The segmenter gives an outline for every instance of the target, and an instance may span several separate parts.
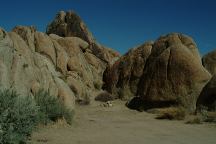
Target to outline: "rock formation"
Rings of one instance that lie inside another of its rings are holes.
[[[54,34],[58,35],[62,37],[78,37],[85,41],[89,44],[89,48],[88,51],[89,51],[97,57],[103,61],[107,63],[113,63],[119,56],[119,54],[111,49],[106,48],[95,41],[95,39],[84,23],[79,16],[75,13],[71,11],[66,12],[62,11],[60,11],[56,16],[56,17],[53,22],[50,23],[47,28],[47,34]]]
[[[210,81],[208,83],[203,89],[197,101],[197,110],[201,110],[201,109],[203,106],[207,108],[207,110],[212,111],[216,111],[216,75],[214,75]]]
[[[214,51],[209,53],[202,58],[202,61],[204,66],[213,76],[212,78],[203,89],[197,101],[197,109],[198,111],[205,107],[207,110],[212,111],[216,111],[216,51]]]
[[[215,75],[205,87],[205,85],[216,72],[216,55],[216,51],[208,54],[201,59],[196,44],[190,37],[180,34],[174,33],[163,36],[154,42],[148,42],[130,51],[119,59],[119,53],[98,44],[80,17],[73,12],[66,12],[60,11],[52,23],[47,26],[47,33],[38,32],[35,27],[16,26],[11,32],[7,32],[0,28],[0,88],[10,88],[15,90],[22,95],[27,95],[36,93],[40,88],[48,91],[54,96],[60,97],[64,101],[66,105],[72,109],[74,108],[75,98],[79,101],[87,101],[91,95],[102,88],[110,93],[102,93],[98,98],[106,100],[108,94],[109,101],[115,98],[128,99],[137,96],[128,105],[140,110],[145,109],[167,107],[173,106],[176,107],[183,107],[189,112],[193,112],[197,106],[204,105],[210,109],[215,108]],[[202,66],[202,62],[205,67]],[[141,107],[136,105],[142,105]]]
[[[211,52],[206,55],[202,58],[202,61],[204,66],[212,75],[216,74],[216,50],[215,50]]]
[[[146,61],[151,52],[153,42],[148,42],[136,48],[132,49],[129,52],[123,56],[117,61],[112,65],[110,66],[105,70],[103,80],[104,78],[104,83],[103,88],[114,95],[116,98],[120,98],[127,99],[132,97],[136,94],[137,90],[137,86],[139,82],[141,76],[142,76]]]
[[[139,84],[138,89],[137,95],[141,96],[143,100],[151,106],[149,107],[164,107],[172,105],[181,106],[185,107],[189,112],[193,112],[196,107],[196,102],[199,95],[202,89],[211,77],[211,76],[202,65],[198,50],[194,41],[190,37],[180,34],[169,34],[161,37],[154,43],[151,54],[148,59],[142,76]]]
[[[196,101],[202,89],[211,77],[211,76],[202,65],[200,56],[197,48],[195,43],[190,37],[180,34],[173,33],[161,37],[153,43],[148,43],[136,49],[129,52],[113,65],[106,70],[104,75],[105,83],[104,88],[110,92],[115,93],[116,88],[118,92],[123,93],[122,97],[126,97],[130,95],[139,96],[139,100],[143,100],[140,103],[144,104],[144,109],[155,108],[159,107],[180,106],[185,108],[190,112],[195,110],[196,105]]]
[[[23,27],[19,26],[14,29],[14,32],[7,33],[2,29],[0,29],[0,68],[0,84],[1,88],[9,89],[10,88],[15,90],[21,95],[27,95],[32,94],[36,92],[40,89],[43,89],[50,92],[52,95],[57,96],[64,100],[66,106],[72,109],[74,108],[74,102],[75,98],[73,93],[65,82],[60,78],[62,74],[57,71],[53,63],[52,59],[57,57],[51,57],[52,51],[55,48],[51,46],[53,45],[49,45],[49,47],[44,47],[44,52],[37,51],[39,47],[37,44],[43,46],[43,42],[47,40],[52,40],[47,37],[49,36],[43,35],[40,41],[33,37],[35,37],[41,33],[36,32],[34,28],[30,27]],[[48,45],[48,43],[45,44]]]
[[[50,92],[53,96],[57,96],[64,100],[65,104],[72,109],[74,108],[75,97],[78,100],[88,100],[91,95],[102,87],[102,75],[107,65],[119,57],[118,53],[97,44],[98,47],[91,47],[97,43],[93,39],[93,37],[79,17],[75,14],[70,12],[65,13],[61,11],[57,16],[58,19],[54,19],[55,27],[52,23],[52,28],[48,27],[48,31],[49,35],[41,32],[38,32],[35,27],[16,26],[11,32],[7,32],[0,28],[0,88],[12,88],[22,95],[27,95],[36,93],[40,88]],[[69,25],[66,32],[61,31],[62,25],[57,23],[63,21]],[[61,16],[65,14],[64,18]],[[99,46],[100,50],[97,49]]]

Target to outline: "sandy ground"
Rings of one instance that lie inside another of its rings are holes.
[[[96,102],[88,106],[78,106],[76,109],[76,114],[73,125],[71,127],[63,125],[50,126],[40,129],[32,135],[32,144],[216,144],[216,125],[212,124],[208,124],[196,125],[186,124],[182,121],[156,120],[154,115],[143,112],[139,112],[127,109],[124,105],[124,102],[119,101],[115,101],[113,107],[105,108],[99,105],[101,104]]]

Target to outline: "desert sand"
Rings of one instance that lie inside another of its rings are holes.
[[[139,112],[131,110],[124,106],[125,102],[121,101],[113,101],[113,107],[102,107],[100,102],[94,102],[87,106],[77,106],[76,112],[72,126],[67,126],[63,124],[57,124],[50,126],[40,128],[33,134],[32,139],[32,144],[44,144],[42,143],[51,144],[216,144],[216,125],[212,124],[200,124],[202,125],[194,124],[185,124],[185,121],[156,120],[154,115],[143,112]]]

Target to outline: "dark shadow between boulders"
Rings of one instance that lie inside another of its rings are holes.
[[[170,101],[172,100],[168,101],[146,101],[144,100],[140,97],[135,97],[133,98],[129,101],[126,103],[126,106],[130,109],[136,110],[141,112],[142,111],[146,111],[150,109],[157,108],[164,108],[169,107],[176,106],[180,105],[176,102],[178,101]]]

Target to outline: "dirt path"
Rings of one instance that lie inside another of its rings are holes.
[[[95,103],[89,106],[80,106],[76,108],[76,112],[75,121],[72,127],[61,126],[51,127],[42,128],[33,134],[32,141],[33,144],[216,144],[216,125],[190,125],[186,124],[182,121],[178,121],[158,120],[154,119],[154,115],[142,112],[142,113],[130,110],[125,107],[123,102],[119,101],[115,101],[113,107],[107,108],[101,107],[99,103]]]

